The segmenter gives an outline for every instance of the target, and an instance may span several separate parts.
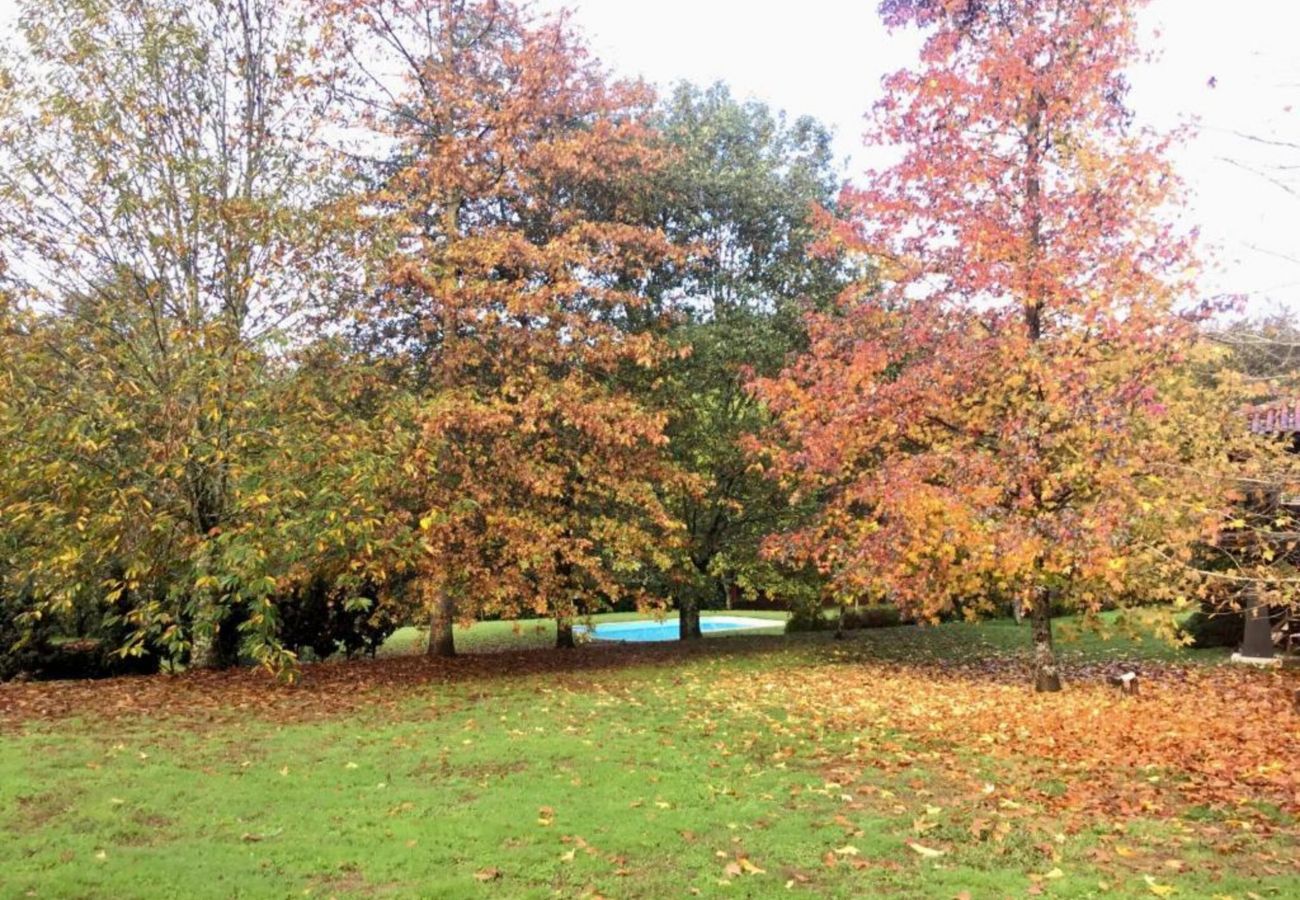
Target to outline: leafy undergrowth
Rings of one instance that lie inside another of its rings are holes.
[[[1068,691],[1038,698],[1024,688],[1018,629],[946,626],[864,633],[842,643],[825,636],[739,637],[691,646],[591,647],[568,653],[518,652],[434,662],[417,656],[307,667],[300,685],[285,689],[252,672],[0,687],[0,895],[71,896],[844,896],[921,897],[1086,896],[1287,897],[1300,895],[1296,822],[1300,739],[1289,696],[1298,676],[1202,665],[1132,642],[1085,642],[1067,653]],[[1102,676],[1120,667],[1141,669],[1141,695],[1121,699]]]

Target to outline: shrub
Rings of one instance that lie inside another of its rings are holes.
[[[21,614],[30,607],[25,595],[7,593],[0,581],[0,681],[9,680],[21,674],[33,672],[39,665],[43,645],[48,637],[48,624],[44,622],[33,622],[24,618]]]
[[[866,629],[895,627],[903,624],[900,612],[896,607],[887,605],[873,605],[847,609],[844,612],[844,629]]]
[[[279,638],[285,647],[300,655],[309,649],[316,659],[326,659],[341,650],[350,658],[360,652],[373,656],[386,639],[403,623],[398,620],[392,604],[380,601],[376,591],[368,589],[351,592],[318,578],[276,603],[280,615]]]
[[[1200,648],[1238,647],[1244,639],[1244,615],[1239,612],[1220,612],[1198,611],[1184,623],[1183,628],[1193,640],[1193,647]]]
[[[843,612],[843,627],[847,630],[868,629],[894,627],[903,624],[899,610],[894,606],[882,604],[874,604],[855,608],[846,608]],[[796,607],[786,625],[786,632],[791,633],[830,630],[836,629],[838,610],[815,607]]]

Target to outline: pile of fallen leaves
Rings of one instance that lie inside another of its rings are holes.
[[[293,684],[279,682],[264,669],[248,668],[88,680],[0,683],[0,729],[33,722],[69,719],[174,718],[218,724],[257,715],[276,722],[305,721],[343,716],[360,711],[375,711],[407,701],[412,692],[433,685],[453,683],[484,683],[521,677],[548,676],[598,682],[602,672],[634,666],[672,666],[692,658],[717,656],[719,647],[713,642],[696,642],[685,646],[676,643],[629,645],[593,644],[560,653],[543,650],[470,654],[448,659],[415,654],[374,659],[341,660],[302,665]],[[726,649],[729,654],[759,653],[779,647],[780,638],[742,639]]]
[[[726,678],[712,686],[711,694],[722,702],[768,709],[770,730],[819,745],[834,778],[848,782],[863,768],[904,769],[919,761],[963,779],[972,793],[988,793],[997,772],[1015,772],[1017,783],[1064,785],[1034,798],[1043,806],[1082,813],[1178,815],[1194,804],[1251,814],[1253,808],[1273,806],[1292,814],[1300,810],[1300,717],[1292,707],[1300,673],[1289,671],[1264,672],[1228,666],[1204,667],[1146,666],[1138,696],[1126,696],[1108,682],[1109,669],[1077,667],[1065,693],[1036,695],[1024,683],[978,667],[914,666],[861,662],[818,666],[802,671],[797,683],[785,678]],[[820,741],[827,732],[858,735],[848,751]]]
[[[862,658],[851,651],[815,663],[781,661],[756,678],[752,671],[721,665],[681,682],[684,724],[692,708],[757,717],[763,730],[788,748],[789,755],[810,756],[838,782],[870,781],[870,770],[904,771],[914,765],[945,773],[973,797],[988,796],[991,769],[1013,775],[1017,785],[1064,785],[1031,798],[1038,807],[1086,815],[1178,815],[1193,805],[1210,806],[1250,817],[1255,809],[1270,805],[1292,815],[1300,810],[1300,720],[1292,706],[1300,672],[1144,664],[1138,696],[1125,696],[1107,682],[1114,666],[1067,666],[1068,688],[1061,694],[1034,695],[1015,660],[911,664]],[[692,646],[590,647],[566,653],[522,652],[439,660],[417,656],[304,666],[299,683],[282,686],[260,671],[203,672],[94,681],[0,684],[0,727],[71,718],[183,718],[189,722],[218,724],[255,715],[280,722],[314,720],[397,706],[431,684],[482,684],[485,694],[499,678],[545,677],[578,692],[603,684],[609,671],[631,665],[672,668],[694,659],[727,656],[742,646],[703,641]],[[756,638],[741,653],[774,651],[773,642]]]

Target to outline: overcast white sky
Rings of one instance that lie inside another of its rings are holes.
[[[1134,73],[1133,104],[1141,118],[1163,128],[1199,116],[1201,134],[1174,159],[1194,194],[1191,214],[1223,270],[1205,281],[1209,291],[1250,294],[1252,311],[1285,303],[1300,312],[1300,147],[1270,147],[1233,134],[1239,132],[1300,144],[1300,2],[1294,0],[1154,0],[1144,14],[1150,45],[1164,51],[1160,63]],[[666,84],[681,78],[704,83],[725,79],[739,95],[760,98],[796,114],[811,113],[835,128],[840,155],[854,157],[850,173],[865,166],[870,154],[861,150],[862,115],[878,96],[881,75],[912,62],[917,44],[914,33],[887,34],[876,17],[877,0],[541,0],[544,8],[569,7],[603,61],[619,72]],[[1293,193],[1231,163],[1227,158],[1284,182]],[[1269,168],[1278,164],[1295,167],[1281,172]]]

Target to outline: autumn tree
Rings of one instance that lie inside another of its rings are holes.
[[[1177,220],[1178,185],[1162,155],[1171,140],[1137,126],[1126,104],[1125,68],[1140,57],[1135,16],[1140,2],[1097,3],[1090,0],[885,0],[880,11],[888,27],[920,27],[926,36],[918,65],[890,76],[877,109],[875,141],[897,147],[900,159],[845,196],[852,213],[836,229],[839,244],[878,263],[881,282],[850,287],[833,312],[811,319],[811,350],[759,389],[780,418],[774,471],[829,498],[814,526],[773,540],[773,551],[817,562],[843,592],[885,591],[905,609],[922,616],[989,611],[1000,598],[1019,598],[1032,619],[1035,689],[1059,690],[1051,624],[1052,608],[1066,605],[1092,612],[1134,591],[1151,598],[1183,596],[1178,571],[1218,498],[1175,490],[1186,457],[1177,437],[1194,423],[1169,420],[1162,391],[1195,335],[1187,317],[1194,273],[1190,248]]]
[[[0,335],[0,442],[7,462],[0,476],[0,506],[7,529],[22,536],[8,562],[39,601],[31,616],[51,615],[81,605],[127,619],[134,634],[124,649],[140,651],[145,644],[200,665],[228,664],[243,650],[276,667],[290,661],[276,639],[275,597],[284,587],[283,535],[275,530],[303,518],[275,502],[302,487],[275,483],[270,461],[282,465],[291,446],[313,446],[335,426],[286,438],[284,423],[319,426],[304,414],[285,417],[302,328],[328,286],[331,229],[325,210],[336,181],[317,142],[329,74],[312,56],[313,27],[305,6],[262,0],[58,0],[20,3],[16,38],[0,62],[0,236],[10,297]]]
[[[636,224],[630,213],[661,156],[644,121],[653,97],[641,84],[609,81],[561,17],[537,18],[511,3],[492,0],[364,0],[331,5],[338,51],[359,74],[350,87],[368,130],[359,143],[371,156],[375,190],[366,198],[374,237],[366,256],[365,301],[353,309],[357,344],[421,397],[423,505],[419,526],[424,555],[420,579],[432,611],[430,653],[453,654],[452,620],[486,616],[555,616],[561,644],[572,643],[572,618],[618,598],[639,596],[637,573],[666,556],[675,530],[658,492],[672,477],[663,460],[665,415],[647,409],[633,392],[640,371],[658,365],[667,350],[652,332],[634,333],[622,325],[643,300],[624,287],[671,250],[661,232]]]

